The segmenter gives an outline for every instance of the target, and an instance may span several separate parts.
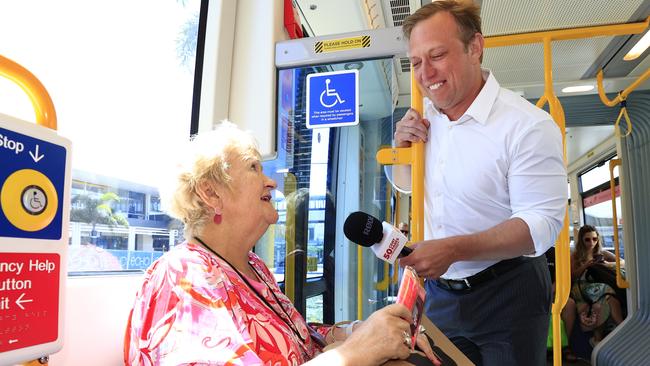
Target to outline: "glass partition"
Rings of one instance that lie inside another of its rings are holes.
[[[357,277],[360,264],[363,268],[363,312],[367,315],[378,306],[383,306],[389,290],[385,285],[377,291],[377,283],[384,279],[385,265],[374,256],[370,249],[364,248],[358,257],[358,246],[342,237],[342,225],[348,214],[360,210],[389,222],[391,194],[386,192],[387,182],[382,169],[375,159],[376,150],[391,145],[393,126],[394,98],[393,58],[388,58],[284,69],[278,70],[277,85],[277,158],[264,163],[265,172],[278,182],[278,191],[275,203],[280,215],[278,223],[272,227],[256,246],[256,251],[273,270],[278,281],[284,281],[285,291],[294,298],[297,307],[317,321],[332,321],[335,296],[345,296],[346,309],[341,311],[351,318],[356,318],[357,300],[348,295],[357,293]],[[306,75],[357,68],[359,75],[359,97],[360,123],[354,126],[308,129],[306,125]]]

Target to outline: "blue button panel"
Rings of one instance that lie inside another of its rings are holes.
[[[15,207],[3,207],[0,211],[0,236],[6,237],[48,239],[57,240],[62,238],[62,215],[66,166],[66,149],[62,146],[6,129],[0,127],[0,191],[11,175],[20,170],[29,169],[41,173],[50,180],[56,193],[58,203],[54,217],[51,222],[41,229],[33,231],[26,231],[17,227],[8,220],[7,215],[13,214],[4,210],[15,210]],[[44,194],[38,187],[28,185],[25,192],[30,193],[29,189],[37,193],[33,196],[43,202],[43,198],[38,194]],[[30,214],[38,215],[41,211],[35,210]]]

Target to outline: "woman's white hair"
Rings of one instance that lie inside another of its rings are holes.
[[[181,221],[184,225],[184,233],[186,240],[199,233],[206,223],[214,217],[214,213],[211,208],[205,205],[197,193],[197,188],[201,182],[206,181],[231,189],[231,177],[228,172],[230,166],[229,162],[236,158],[247,159],[254,157],[259,158],[258,146],[251,134],[240,129],[234,124],[228,121],[222,121],[213,130],[194,135],[178,152],[178,162],[170,171],[172,176],[164,181],[160,187],[161,199],[164,208],[169,215]]]

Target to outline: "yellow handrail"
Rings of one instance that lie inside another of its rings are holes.
[[[297,179],[293,173],[287,173],[284,178],[285,197],[289,197],[286,203],[285,236],[285,275],[284,279],[285,285],[285,295],[293,302],[295,302],[295,282],[296,284],[295,274],[296,224],[296,211],[299,192],[297,188]]]
[[[49,94],[41,82],[29,71],[25,68],[11,60],[0,55],[0,76],[4,76],[18,85],[29,97],[35,112],[36,123],[45,127],[55,130],[57,129],[57,121],[56,114],[52,100]]]
[[[545,31],[486,37],[484,47],[488,48],[537,43],[542,43],[546,39],[557,40],[568,40],[601,36],[610,36],[636,34],[643,32],[650,24],[650,16],[645,21],[641,22],[618,24],[585,27]]]
[[[596,76],[597,81],[598,93],[601,100],[604,104],[610,107],[616,106],[616,105],[625,100],[630,93],[639,86],[647,79],[650,77],[650,67],[644,73],[625,89],[618,94],[613,100],[608,99],[605,93],[603,85],[603,69],[599,70]]]
[[[621,118],[625,118],[627,127],[625,137],[629,136],[632,131],[632,125],[627,109],[626,102],[627,96],[647,79],[650,77],[650,67],[638,78],[634,82],[621,92],[612,100],[607,97],[603,85],[603,70],[601,69],[597,74],[597,80],[598,94],[602,102],[607,106],[612,107],[620,103],[621,105],[621,109],[614,125],[615,129],[615,133],[618,138],[621,138],[620,125]]]
[[[384,262],[383,275],[383,279],[375,284],[375,289],[378,291],[386,291],[388,288],[390,280],[389,270],[390,270],[388,262]],[[386,185],[386,199],[387,205],[385,213],[385,221],[395,224],[391,218],[391,209],[390,204],[392,196],[392,189],[390,185]],[[397,213],[398,208],[397,203],[398,202],[396,199],[396,205],[395,212]],[[395,218],[399,217],[396,213]]]
[[[620,159],[613,159],[609,161],[610,179],[610,188],[612,200],[613,220],[614,243],[616,262],[616,283],[619,288],[628,288],[629,284],[622,276],[620,254],[620,245],[618,233],[618,222],[616,204],[616,189],[614,174],[614,168],[617,166],[621,166],[622,160]],[[622,185],[619,185],[619,188],[622,196]]]
[[[381,149],[376,153],[376,158],[379,163],[386,165],[402,165],[411,164],[412,202],[412,218],[410,230],[411,234],[411,241],[417,242],[423,240],[423,230],[424,224],[423,220],[424,186],[424,142],[413,143],[411,147],[401,148],[389,148]],[[411,72],[411,107],[422,115],[423,111],[423,98],[415,80],[413,72]]]
[[[398,219],[401,217],[402,208],[401,203],[401,195],[399,190],[395,190],[394,189],[396,198],[395,201],[395,215],[396,221],[402,221]],[[390,283],[391,284],[397,284],[398,280],[399,269],[397,263],[394,263],[392,267],[392,277]],[[410,222],[407,219],[406,223],[410,226]],[[407,206],[407,210],[408,212],[408,208]]]
[[[570,287],[569,229],[568,206],[565,210],[565,215],[562,229],[556,244],[555,251],[556,264],[555,269],[556,273],[555,296],[552,306],[552,314],[551,318],[553,333],[553,352],[554,365],[561,365],[562,360],[561,353],[560,313],[568,298]],[[563,147],[563,154],[566,165],[565,115],[562,106],[554,92],[553,88],[552,73],[552,56],[551,37],[543,38],[544,52],[544,65],[545,87],[544,95],[539,100],[536,105],[541,109],[548,101],[550,114],[560,129],[562,137]]]
[[[357,289],[357,319],[363,319],[363,286],[360,285],[363,284],[363,255],[362,246],[357,246],[357,284],[358,282]]]

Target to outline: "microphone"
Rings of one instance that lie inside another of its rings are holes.
[[[344,235],[351,241],[359,245],[366,247],[370,247],[378,258],[393,264],[397,258],[409,255],[414,250],[404,246],[408,240],[399,230],[389,223],[381,221],[373,216],[363,212],[358,211],[349,215],[346,219],[344,225]]]

